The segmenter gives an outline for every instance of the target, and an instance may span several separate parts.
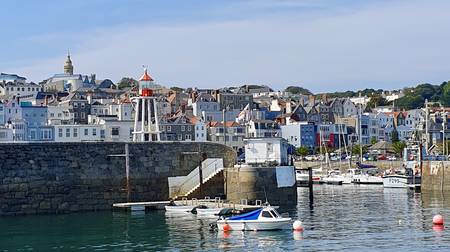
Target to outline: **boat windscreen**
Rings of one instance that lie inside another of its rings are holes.
[[[229,220],[257,220],[259,216],[262,209],[258,209],[251,212],[245,214],[234,216],[226,219]]]

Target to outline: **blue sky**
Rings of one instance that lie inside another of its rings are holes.
[[[168,86],[222,87],[226,85],[259,84],[271,85],[275,89],[282,89],[289,85],[300,85],[316,92],[343,90],[353,90],[367,87],[393,89],[425,82],[438,84],[449,79],[450,67],[450,52],[449,48],[450,26],[447,19],[450,1],[389,0],[367,1],[345,0],[274,0],[210,1],[190,0],[154,1],[134,0],[30,1],[2,1],[1,25],[3,38],[0,42],[0,71],[17,73],[36,83],[61,71],[66,52],[70,48],[76,72],[85,74],[96,73],[99,79],[109,78],[116,82],[123,76],[139,77],[142,71],[142,65],[148,65],[151,74],[158,83]]]

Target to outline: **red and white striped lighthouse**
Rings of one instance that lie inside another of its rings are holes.
[[[139,80],[139,92],[137,97],[131,98],[134,104],[135,112],[133,137],[133,141],[139,142],[154,141],[160,141],[160,135],[158,114],[157,107],[157,97],[153,95],[153,91],[150,87],[154,86],[153,79],[148,73],[147,68],[145,68],[142,76]]]

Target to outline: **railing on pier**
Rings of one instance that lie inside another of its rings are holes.
[[[200,168],[201,168],[202,179],[202,183],[206,183],[210,179],[223,170],[223,159],[215,158],[211,158],[203,161],[200,167],[196,167],[192,172],[185,176],[171,177],[168,178],[170,198],[174,198],[182,196],[187,196],[200,187]]]

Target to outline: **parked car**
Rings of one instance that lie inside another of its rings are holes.
[[[379,160],[387,160],[387,157],[384,155],[380,155],[376,158]]]

